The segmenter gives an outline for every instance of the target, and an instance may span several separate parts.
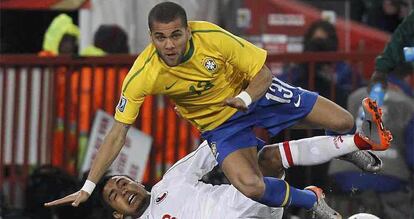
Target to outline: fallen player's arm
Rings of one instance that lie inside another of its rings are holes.
[[[91,182],[97,183],[118,155],[123,146],[125,142],[126,136],[129,129],[130,125],[115,121],[110,131],[106,136],[102,144],[99,148],[95,158],[94,159],[88,176],[88,180],[93,181]]]
[[[45,207],[51,207],[56,206],[67,205],[72,203],[73,206],[73,204],[80,194],[80,193],[84,191],[81,190],[76,192],[59,199],[49,202],[44,204]]]
[[[102,144],[99,148],[97,153],[93,161],[88,177],[87,181],[85,183],[84,187],[80,190],[63,198],[44,204],[48,207],[68,204],[70,203],[76,208],[80,203],[84,202],[88,199],[94,188],[96,184],[117,156],[122,148],[125,142],[126,135],[129,128],[129,125],[116,121],[115,121],[111,129],[107,135],[106,135]]]

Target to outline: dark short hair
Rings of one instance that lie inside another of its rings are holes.
[[[123,176],[128,178],[133,181],[134,181],[130,176],[126,175],[106,175],[97,183],[96,187],[96,191],[100,200],[102,205],[103,205],[105,209],[108,209],[113,211],[114,209],[105,201],[103,193],[104,189],[104,188],[108,182],[112,177],[119,176]]]
[[[149,13],[148,18],[148,25],[150,30],[152,30],[152,25],[155,21],[163,23],[168,23],[173,21],[178,18],[182,20],[181,21],[184,27],[187,27],[187,16],[185,10],[179,5],[175,3],[171,2],[162,2],[164,3],[160,3],[153,7]]]
[[[58,218],[68,219],[71,218],[79,218],[82,209],[74,209],[69,206],[63,206],[53,210],[49,208],[44,208],[43,203],[53,200],[71,193],[79,188],[79,183],[77,178],[72,176],[60,168],[49,165],[44,165],[34,169],[33,173],[29,176],[26,187],[25,194],[25,213],[31,218],[53,218],[53,214]]]
[[[95,33],[94,38],[94,45],[99,48],[100,48],[106,52],[112,54],[127,53],[129,52],[128,43],[128,36],[122,28],[117,25],[101,25]]]
[[[96,186],[96,190],[97,196],[100,201],[101,205],[106,209],[111,210],[115,210],[105,201],[103,193],[104,189],[104,188],[107,183],[114,175],[108,175],[106,176],[105,176],[98,182]]]

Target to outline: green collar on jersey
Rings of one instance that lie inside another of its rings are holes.
[[[187,52],[182,58],[180,62],[180,64],[185,62],[189,60],[192,56],[194,52],[194,44],[192,38],[190,38],[189,42],[190,46],[189,44],[190,47]]]

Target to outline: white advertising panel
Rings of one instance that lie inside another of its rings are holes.
[[[127,175],[136,180],[141,181],[144,173],[152,144],[153,138],[135,128],[131,127],[128,132],[125,144],[117,157],[109,169],[111,174],[118,174]],[[113,117],[103,111],[97,111],[90,137],[87,152],[82,166],[81,173],[85,172],[89,170],[93,159],[96,156],[97,150],[102,143],[106,134],[108,133],[114,122]]]

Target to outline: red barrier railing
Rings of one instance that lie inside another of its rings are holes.
[[[94,113],[101,108],[112,115],[118,100],[122,81],[135,59],[133,56],[117,56],[90,58],[60,57],[39,57],[32,55],[1,55],[0,60],[0,104],[0,189],[9,184],[6,194],[11,202],[15,204],[16,188],[19,184],[23,190],[30,168],[45,164],[53,164],[75,174],[78,160],[78,154],[83,152],[81,139],[88,136],[92,122]],[[140,115],[134,125],[141,130],[155,138],[148,163],[148,169],[145,174],[145,183],[152,185],[157,181],[170,165],[193,149],[199,137],[198,132],[186,122],[177,117],[169,102],[162,96],[154,96],[146,99],[142,107]],[[368,63],[372,64],[377,52],[368,53],[318,53],[270,55],[267,61],[271,67],[275,63],[309,63],[308,68],[309,79],[307,89],[315,90],[315,66],[318,62],[341,61],[348,61],[358,72],[364,72]],[[336,85],[333,80],[330,89],[331,99],[335,100],[335,89]],[[285,137],[289,138],[289,133],[285,133]]]

